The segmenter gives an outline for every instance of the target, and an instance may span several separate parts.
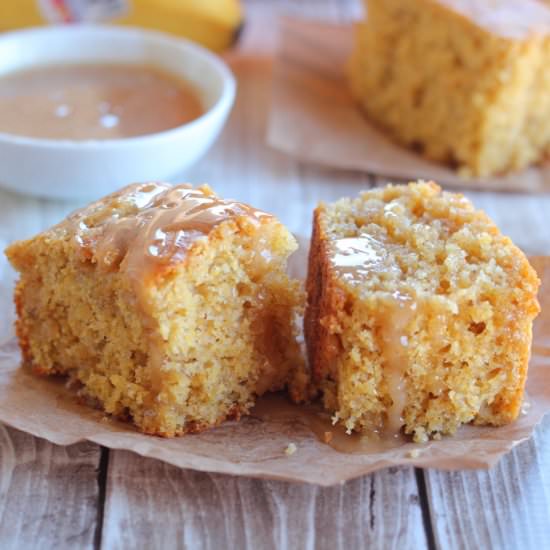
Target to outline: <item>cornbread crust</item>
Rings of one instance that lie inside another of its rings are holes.
[[[550,16],[550,8],[537,1],[496,0],[489,2],[470,0],[420,0],[414,3],[397,0],[368,0],[368,18],[356,28],[355,48],[350,63],[350,83],[353,94],[371,121],[383,128],[397,141],[417,150],[428,158],[455,166],[465,175],[485,177],[517,170],[546,159],[550,152]]]
[[[82,397],[115,416],[131,418],[140,431],[168,437],[200,431],[248,412],[258,394],[285,388],[302,362],[296,337],[295,317],[301,306],[300,284],[286,276],[286,259],[297,247],[296,241],[274,217],[241,204],[219,199],[206,185],[199,189],[161,184],[139,184],[128,187],[70,216],[67,220],[29,240],[13,243],[5,253],[21,275],[14,294],[17,312],[16,328],[24,360],[39,374],[64,374],[79,385]]]
[[[506,237],[502,236],[492,221],[461,195],[442,192],[435,183],[420,183],[363,192],[358,199],[343,199],[333,204],[322,204],[315,210],[307,283],[307,303],[304,323],[312,386],[321,392],[325,408],[350,430],[393,435],[402,429],[418,442],[439,434],[453,433],[461,423],[500,425],[514,421],[520,410],[530,351],[532,322],[539,310],[536,294],[540,281],[522,252]]]

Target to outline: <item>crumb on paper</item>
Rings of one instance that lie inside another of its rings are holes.
[[[328,444],[329,443],[332,441],[333,437],[333,432],[331,431],[325,431],[323,435],[323,441]]]
[[[433,434],[433,439],[438,441],[442,439],[442,436],[440,432],[435,432],[437,433]]]
[[[297,446],[293,443],[289,443],[285,450],[285,454],[288,456],[290,456],[294,454],[297,450]]]
[[[407,456],[410,458],[415,459],[419,457],[421,453],[421,450],[419,449],[413,449],[407,453]]]

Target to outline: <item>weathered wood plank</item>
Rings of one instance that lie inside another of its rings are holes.
[[[233,477],[181,470],[154,460],[141,458],[133,453],[119,451],[111,454],[108,474],[102,545],[106,548],[177,548],[216,549],[220,548],[265,549],[324,548],[332,550],[354,548],[425,548],[426,544],[414,472],[411,468],[394,468],[332,488]]]
[[[63,447],[57,446],[14,429],[0,425],[0,545],[2,549],[45,548],[59,549],[70,548],[93,548],[97,522],[98,485],[97,480],[100,453],[98,445],[86,443]]]
[[[187,472],[128,453],[112,452],[102,540],[104,547],[263,547],[318,548],[360,547],[426,547],[412,469],[390,470],[330,489]],[[269,209],[298,233],[308,233],[312,208],[318,200],[332,200],[369,186],[366,176],[303,167],[264,146],[265,119],[269,97],[269,64],[253,58],[239,68],[248,75],[227,131],[211,153],[187,174],[190,181],[208,180],[221,192]],[[32,546],[89,547],[93,538],[84,525],[92,525],[96,515],[97,487],[94,469],[100,460],[97,446],[59,448],[10,429],[0,429],[0,538],[3,548]],[[545,548],[544,527],[548,525],[550,440],[547,420],[534,440],[521,447],[492,472],[453,474],[428,472],[425,478],[439,547],[529,547],[530,543]],[[550,238],[545,217],[550,210],[550,197],[469,193],[477,205],[485,209],[527,252],[550,252]],[[75,205],[31,200],[2,192],[0,199],[0,239],[26,236],[56,221]],[[275,41],[265,36],[274,29],[274,3],[278,5],[277,11],[347,19],[357,12],[359,3],[354,0],[324,2],[248,0],[250,18],[263,15],[265,24],[253,31],[270,45]],[[244,42],[254,52],[254,36]]]
[[[546,417],[533,438],[515,449],[490,471],[444,472],[429,470],[425,474],[435,541],[439,548],[476,550],[483,548],[542,550],[550,547],[550,417]]]

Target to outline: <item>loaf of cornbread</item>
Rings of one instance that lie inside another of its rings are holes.
[[[434,183],[419,182],[363,192],[357,199],[344,198],[333,204],[322,204],[315,210],[307,283],[305,331],[311,374],[311,385],[321,390],[324,406],[349,430],[392,436],[403,430],[418,442],[454,432],[462,423],[501,425],[516,419],[520,409],[530,353],[532,322],[539,310],[536,294],[540,282],[523,253],[486,216],[461,195],[444,192]]]
[[[296,339],[295,318],[303,295],[298,282],[286,277],[286,258],[298,247],[294,238],[273,216],[243,204],[218,198],[209,187],[150,183],[131,185],[70,215],[65,221],[29,240],[12,244],[5,253],[21,275],[14,294],[18,316],[16,328],[24,359],[37,373],[68,375],[80,388],[81,395],[114,416],[131,418],[140,431],[165,436],[196,432],[247,413],[257,395],[284,387],[302,361]]]
[[[520,169],[545,159],[550,153],[550,7],[536,0],[419,0],[408,2],[400,0],[367,0],[367,20],[356,27],[355,47],[350,64],[350,80],[353,93],[370,120],[384,129],[396,140],[422,153],[430,159],[447,163],[466,176],[492,176]]]

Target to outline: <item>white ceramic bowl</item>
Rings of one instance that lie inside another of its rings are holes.
[[[117,27],[84,25],[39,28],[14,32],[0,36],[0,76],[13,71],[51,64],[106,63],[142,63],[155,65],[189,81],[199,89],[206,112],[197,119],[171,130],[143,136],[121,139],[79,141],[30,138],[0,133],[0,185],[15,191],[44,197],[70,199],[87,199],[101,196],[131,182],[169,179],[199,159],[218,136],[226,120],[234,101],[236,86],[232,73],[220,58],[193,43],[154,32]]]

